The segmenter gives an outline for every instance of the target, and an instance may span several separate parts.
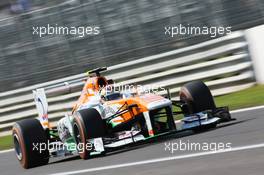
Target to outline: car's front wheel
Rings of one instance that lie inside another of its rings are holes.
[[[216,106],[214,100],[214,99],[209,88],[201,81],[195,81],[188,83],[183,86],[180,91],[180,99],[187,104],[188,110],[188,111],[187,115],[192,114],[198,113],[203,111],[210,110],[214,111],[216,110]],[[201,127],[194,128],[193,131],[198,132],[209,129],[214,128],[217,126],[217,122]]]
[[[103,137],[105,134],[105,126],[101,117],[101,116],[97,110],[93,108],[88,108],[90,109],[84,109],[76,112],[74,119],[73,126],[73,130],[76,143],[79,154],[82,159],[88,159],[91,151],[91,146],[88,140],[94,138]]]
[[[215,110],[216,108],[216,106],[212,95],[209,88],[201,81],[194,81],[184,85],[181,89],[179,94],[181,101],[183,101],[188,105],[188,109],[190,114],[196,113],[207,110]]]

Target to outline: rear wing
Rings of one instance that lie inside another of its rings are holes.
[[[36,106],[38,112],[39,120],[43,127],[45,129],[49,128],[48,113],[48,104],[44,88],[39,89],[33,90],[33,96]]]
[[[84,83],[83,80],[84,78],[76,80],[67,82],[59,83],[48,86],[41,88],[33,90],[33,96],[37,111],[38,115],[38,119],[43,127],[45,129],[46,129],[50,128],[49,115],[48,116],[49,109],[48,102],[47,98],[54,97],[62,95],[81,90]]]

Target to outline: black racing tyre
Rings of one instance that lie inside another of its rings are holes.
[[[21,165],[26,169],[30,168],[47,164],[49,161],[48,141],[46,132],[45,131],[39,121],[40,120],[34,119],[28,119],[16,122],[14,126],[13,125],[12,133],[15,151],[17,157]]]
[[[194,81],[184,85],[181,89],[179,94],[181,101],[182,101],[186,102],[190,114],[196,113],[207,110],[215,110],[216,108],[216,106],[212,95],[208,87],[201,81]]]
[[[75,116],[74,118],[73,127],[74,135],[76,142],[79,154],[82,159],[86,159],[89,158],[89,154],[91,150],[89,150],[88,139],[96,138],[104,136],[106,131],[105,127],[104,122],[101,117],[101,116],[97,110],[93,108],[88,108],[90,109],[86,109],[78,111],[77,111]]]

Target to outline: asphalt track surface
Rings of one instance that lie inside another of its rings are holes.
[[[216,129],[200,133],[195,134],[190,131],[167,137],[161,140],[139,145],[118,151],[110,153],[104,156],[95,157],[88,160],[82,160],[77,156],[52,160],[48,165],[26,170],[21,167],[18,162],[13,151],[4,153],[0,153],[0,175],[22,175],[27,174],[31,175],[48,174],[94,174],[99,175],[103,174],[128,175],[143,175],[147,174],[156,175],[168,175],[172,174],[183,175],[191,175],[195,174],[210,175],[263,175],[264,165],[263,166],[264,154],[264,108],[232,113],[232,116],[238,120],[219,125]],[[169,144],[175,143],[179,145],[180,141],[183,143],[226,143],[231,143],[232,149],[225,152],[208,152],[193,150],[184,151],[178,150],[173,152],[165,149],[165,144]]]

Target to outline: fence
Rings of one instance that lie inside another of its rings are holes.
[[[220,38],[208,41],[192,46],[155,55],[113,66],[109,67],[105,73],[106,77],[114,79],[117,83],[130,84],[150,85],[157,84],[170,89],[173,98],[177,98],[177,94],[180,87],[185,83],[194,80],[201,80],[205,81],[212,91],[214,95],[220,95],[240,90],[251,86],[255,84],[255,80],[252,66],[252,62],[249,56],[247,43],[242,32],[237,32],[230,35]],[[70,111],[73,103],[78,97],[84,82],[82,81],[87,76],[84,74],[77,75],[57,80],[20,89],[6,92],[0,94],[0,129],[2,135],[10,133],[10,129],[15,121],[27,118],[37,117],[37,112],[33,101],[32,90],[37,88],[48,87],[47,92],[49,107],[49,117],[51,121],[55,121],[64,115],[66,111]]]
[[[15,16],[11,18],[0,20],[0,91],[3,92],[9,89],[15,89],[56,79],[62,78],[66,76],[77,74],[85,69],[99,66],[102,62],[106,65],[109,66],[161,53],[199,43],[203,41],[211,39],[210,36],[191,35],[178,35],[172,38],[164,35],[164,27],[170,25],[176,26],[180,24],[184,25],[199,26],[232,26],[233,31],[246,28],[260,24],[264,22],[264,0],[199,0],[135,0],[131,1],[125,0],[73,0],[69,1],[53,0],[31,0],[33,3],[33,7],[40,8],[27,14]],[[59,36],[55,35],[49,35],[41,38],[32,34],[32,27],[41,26],[45,26],[48,24],[62,26],[88,26],[93,25],[100,26],[101,30],[101,34],[96,36],[89,36],[82,38],[77,38],[72,35]]]

